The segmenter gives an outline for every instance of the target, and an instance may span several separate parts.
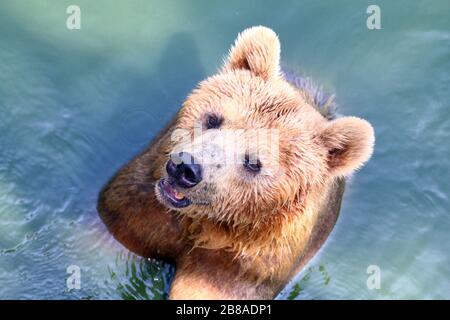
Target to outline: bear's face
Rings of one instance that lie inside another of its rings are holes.
[[[167,147],[167,161],[161,171],[161,177],[156,186],[156,197],[168,207],[193,218],[200,217],[237,226],[261,223],[283,211],[279,209],[304,205],[312,190],[316,191],[329,180],[352,172],[371,156],[373,141],[373,130],[366,121],[352,117],[328,121],[312,106],[307,103],[301,91],[291,85],[281,77],[279,64],[280,50],[278,38],[270,29],[258,27],[246,30],[236,41],[223,68],[218,74],[203,81],[186,100],[176,119],[175,128]]]

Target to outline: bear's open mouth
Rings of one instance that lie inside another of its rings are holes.
[[[171,184],[168,180],[169,179],[161,179],[158,184],[159,190],[162,197],[172,206],[176,208],[183,208],[188,206],[193,203],[187,198],[186,198],[184,194],[179,191],[173,186]]]

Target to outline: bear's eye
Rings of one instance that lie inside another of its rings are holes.
[[[206,118],[205,125],[206,129],[215,129],[220,127],[223,121],[223,120],[220,116],[213,114],[208,114]]]
[[[260,172],[262,165],[259,159],[251,159],[249,155],[250,154],[246,154],[244,160],[244,164],[243,164],[246,169],[251,172],[256,173]]]

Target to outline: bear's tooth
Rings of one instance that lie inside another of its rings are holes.
[[[174,189],[173,191],[174,193],[175,198],[177,198],[179,200],[183,199],[185,197],[184,194]]]

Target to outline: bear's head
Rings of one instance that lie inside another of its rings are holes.
[[[184,103],[176,118],[171,135],[161,149],[165,157],[165,163],[157,171],[156,195],[159,201],[169,208],[179,212],[183,216],[208,220],[233,227],[262,225],[291,211],[300,212],[312,194],[320,193],[326,184],[337,178],[350,174],[371,157],[374,141],[374,131],[367,121],[354,117],[344,117],[334,120],[328,120],[305,98],[306,94],[283,79],[280,68],[280,44],[276,34],[270,29],[263,27],[255,27],[246,30],[239,35],[222,68],[217,74],[201,82]]]

